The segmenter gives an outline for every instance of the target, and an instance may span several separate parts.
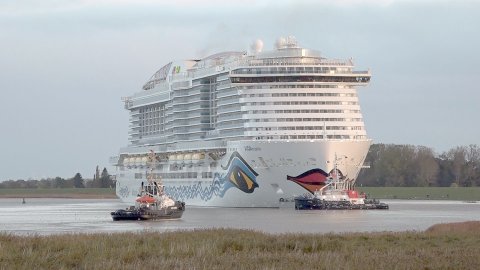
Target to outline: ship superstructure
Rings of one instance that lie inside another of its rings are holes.
[[[187,205],[241,207],[276,207],[281,201],[290,199],[305,192],[318,190],[322,185],[323,177],[332,173],[335,155],[339,157],[338,172],[353,186],[370,146],[359,105],[356,87],[367,85],[371,76],[369,71],[355,71],[352,60],[327,59],[317,51],[301,48],[293,38],[279,39],[275,50],[262,52],[259,46],[250,53],[242,52],[225,52],[212,55],[203,59],[171,62],[159,69],[145,84],[142,90],[124,99],[125,107],[130,113],[129,145],[123,148],[113,162],[117,167],[117,194],[122,200],[133,201],[142,182],[147,180],[145,170],[148,154],[151,150],[156,153],[157,163],[154,173],[163,179],[166,192],[175,199],[185,201]]]

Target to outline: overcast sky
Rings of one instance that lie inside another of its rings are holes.
[[[59,176],[69,178],[79,171],[85,179],[92,177],[96,165],[113,170],[108,163],[109,157],[118,154],[119,148],[128,145],[128,112],[124,109],[120,98],[137,92],[157,69],[172,60],[199,58],[225,50],[247,50],[254,40],[263,39],[265,49],[271,49],[277,37],[293,35],[303,47],[320,50],[328,58],[353,58],[358,69],[372,69],[371,85],[359,89],[360,102],[368,134],[377,143],[413,144],[432,147],[438,154],[460,145],[480,144],[480,91],[477,80],[480,76],[480,2],[475,1],[341,0],[307,1],[298,0],[186,1],[108,0],[22,0],[1,0],[0,6],[0,180]]]

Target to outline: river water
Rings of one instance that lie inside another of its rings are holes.
[[[26,203],[22,204],[20,199],[0,199],[0,232],[4,232],[22,235],[29,235],[33,234],[42,235],[72,233],[101,233],[155,231],[163,232],[167,231],[186,230],[205,228],[229,228],[248,229],[270,233],[323,233],[397,231],[422,231],[434,224],[475,220],[480,221],[480,203],[452,201],[386,200],[381,201],[390,204],[390,210],[321,210],[299,211],[294,209],[293,203],[287,203],[278,209],[260,208],[213,208],[187,207],[182,219],[176,220],[152,221],[111,221],[110,212],[117,209],[126,208],[127,205],[115,199],[92,200],[88,199],[26,199]]]

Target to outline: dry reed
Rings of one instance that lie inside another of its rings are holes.
[[[4,233],[0,235],[0,269],[7,269],[480,269],[480,237],[479,222],[458,224],[433,226],[426,232],[322,234],[266,234],[249,230],[221,229],[198,230],[160,233],[154,232],[97,234],[74,234],[43,236],[18,236]]]

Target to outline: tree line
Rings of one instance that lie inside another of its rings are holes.
[[[33,188],[31,189],[40,188],[114,188],[114,183],[106,168],[103,169],[101,174],[97,165],[96,171],[92,179],[83,179],[80,173],[76,173],[73,178],[66,179],[59,177],[36,180],[34,179],[25,180],[21,179],[17,180],[11,180],[0,182],[0,188]]]
[[[480,149],[479,145],[459,146],[437,155],[432,148],[422,146],[387,144],[372,144],[365,161],[371,168],[362,169],[357,179],[357,185],[369,186],[418,187],[426,186],[441,187],[460,186],[465,187],[480,186]],[[36,180],[11,180],[0,182],[0,188],[99,188],[114,187],[113,180],[105,167],[100,174],[98,166],[92,179],[83,179],[80,173],[75,174],[74,178],[66,179],[59,177]]]
[[[480,186],[480,149],[478,145],[460,146],[451,149],[438,155],[430,148],[423,146],[384,144],[373,144],[368,152],[365,163],[371,167],[367,169],[362,169],[357,179],[357,185],[372,186],[413,187],[431,186],[436,187],[443,187],[458,186],[465,187]]]

